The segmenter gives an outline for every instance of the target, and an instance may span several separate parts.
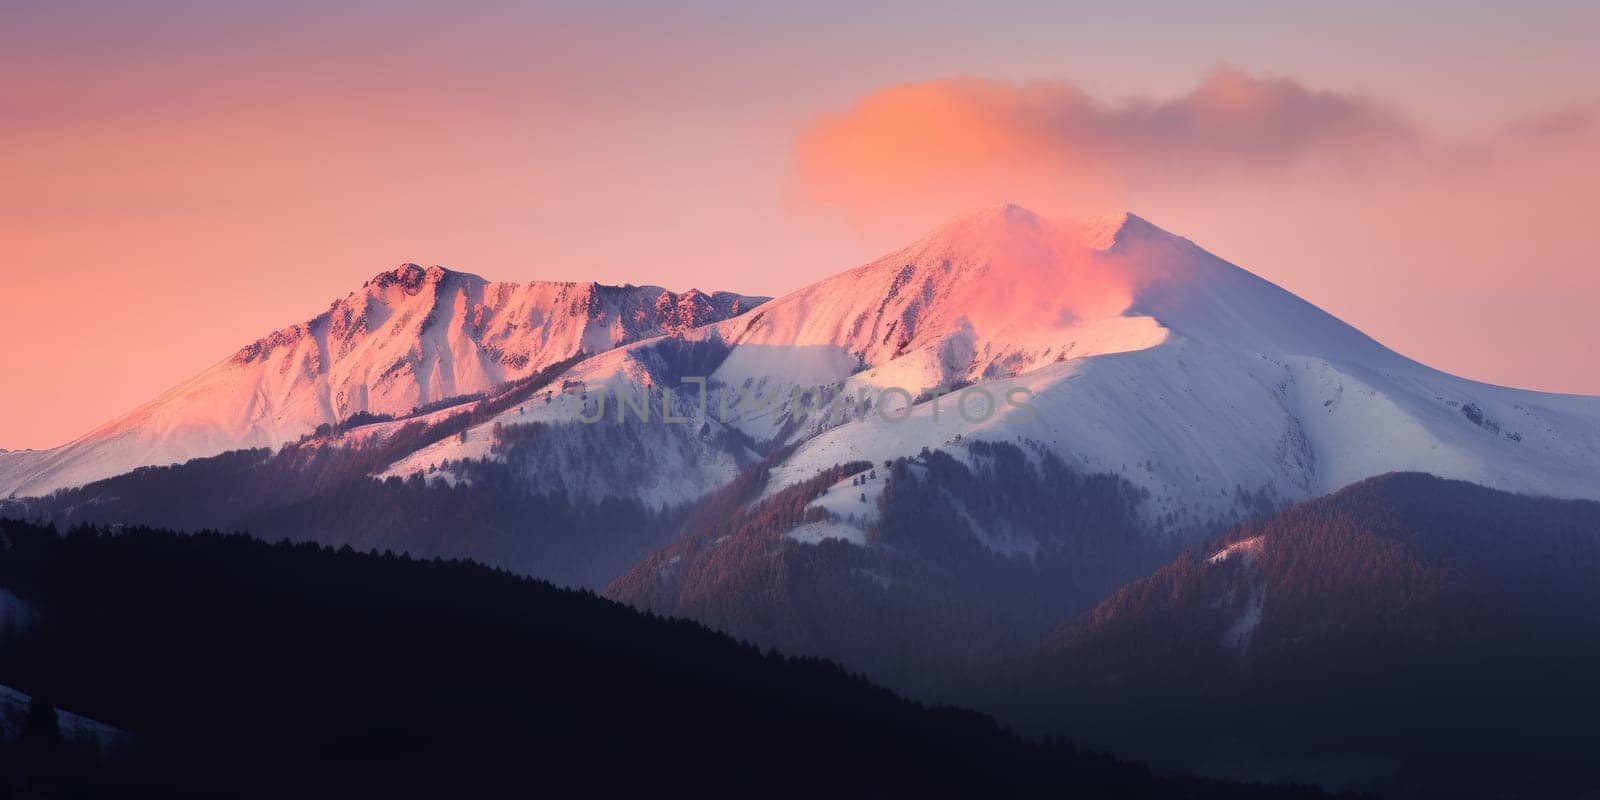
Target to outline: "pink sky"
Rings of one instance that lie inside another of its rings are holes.
[[[358,6],[68,3],[19,3],[0,11],[0,70],[19,79],[0,84],[0,301],[0,448],[53,447],[146,400],[267,332],[309,317],[375,273],[402,261],[438,263],[502,280],[571,279],[778,294],[875,257],[952,214],[1005,199],[1064,214],[1127,208],[1301,294],[1410,356],[1467,377],[1546,390],[1599,393],[1600,288],[1590,219],[1600,178],[1599,15],[1591,5],[1548,3],[1505,13],[1469,3],[1398,12],[1359,2],[1338,14],[1226,4],[1200,11],[1144,3],[1115,8],[890,3],[864,11],[843,3],[760,13],[740,3],[692,2],[673,9],[621,2],[519,10],[488,3],[442,12],[400,5],[375,16]]]

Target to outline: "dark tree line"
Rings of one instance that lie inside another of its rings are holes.
[[[0,662],[0,681],[139,735],[140,746],[122,759],[67,776],[65,791],[243,796],[473,796],[489,792],[617,794],[692,792],[717,796],[966,796],[1227,797],[1308,796],[1313,794],[1163,775],[1061,742],[1024,740],[974,712],[916,706],[824,662],[765,653],[693,623],[648,616],[599,598],[462,561],[430,561],[214,534],[182,535],[148,529],[76,529],[63,536],[48,527],[0,521],[0,583],[39,609],[41,624],[7,645]],[[38,789],[25,767],[10,759],[2,772],[13,788]]]

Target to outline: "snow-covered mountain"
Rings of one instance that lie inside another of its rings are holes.
[[[1364,478],[1395,470],[1422,471],[1516,492],[1600,498],[1600,398],[1527,392],[1460,379],[1409,360],[1289,292],[1129,213],[1084,223],[1049,220],[1013,205],[958,218],[908,247],[751,309],[753,298],[586,284],[494,284],[470,275],[409,265],[381,275],[313,320],[269,336],[150,404],[58,451],[0,455],[0,492],[38,492],[149,463],[164,463],[224,449],[281,442],[359,411],[394,414],[521,376],[579,352],[595,353],[563,374],[553,399],[543,395],[393,463],[386,474],[409,475],[465,459],[495,457],[495,425],[535,422],[572,426],[598,393],[634,395],[658,394],[692,376],[709,375],[714,401],[678,431],[604,435],[649,441],[629,469],[551,454],[540,479],[589,496],[647,497],[651,505],[686,502],[732,478],[744,457],[726,441],[795,443],[798,449],[775,467],[768,495],[839,463],[887,460],[977,439],[1027,443],[1054,452],[1080,473],[1115,473],[1149,495],[1142,512],[1168,530],[1207,531],[1260,505],[1317,497]],[[804,414],[790,392],[818,386],[837,396],[877,401],[866,414]],[[723,415],[717,392],[779,398],[774,410]],[[605,452],[594,432],[555,434],[571,453]],[[907,394],[918,400],[900,420]],[[937,387],[963,387],[937,398]]]
[[[861,460],[875,463],[976,438],[1041,444],[1082,473],[1116,473],[1151,494],[1144,513],[1174,529],[1209,530],[1253,507],[1244,497],[1286,502],[1325,494],[1367,477],[1398,470],[1421,471],[1514,491],[1572,497],[1600,497],[1600,398],[1521,391],[1457,378],[1405,358],[1293,294],[1129,213],[1085,223],[1050,221],[1013,205],[957,219],[906,249],[783,296],[741,316],[683,334],[727,349],[711,376],[713,388],[783,398],[772,414],[733,415],[731,423],[756,440],[800,443],[797,451],[777,466],[768,495],[835,464]],[[569,380],[633,393],[662,381],[639,356],[649,341],[574,366]],[[836,395],[882,399],[881,413],[800,416],[804,409],[788,401],[794,389],[822,385]],[[476,446],[445,442],[396,471],[488,453],[487,436]],[[576,408],[560,405],[516,410],[553,422],[572,421]],[[969,385],[968,415],[959,414],[961,391],[934,399],[924,389]],[[883,391],[897,387],[920,399],[902,421],[903,396]],[[989,416],[981,389],[996,405]]]
[[[731,386],[840,382],[847,396],[899,386],[911,392],[973,383],[969,419],[957,412],[960,393],[918,403],[904,422],[874,414],[816,432],[778,470],[770,492],[808,478],[831,464],[862,460],[874,463],[975,438],[1040,443],[1083,472],[1118,474],[1151,493],[1148,513],[1196,522],[1235,514],[1242,494],[1269,496],[1280,502],[1325,494],[1361,479],[1394,470],[1421,471],[1514,491],[1572,497],[1600,497],[1600,398],[1520,391],[1457,378],[1405,358],[1302,299],[1129,213],[1083,225],[1046,220],[1013,205],[957,220],[906,249],[774,301],[759,310],[714,327],[733,347],[714,377]],[[757,436],[782,429],[774,419],[745,422]],[[995,399],[997,411],[985,418],[978,389]],[[1014,408],[1002,400],[1014,388],[1027,401]]]
[[[739,314],[764,300],[730,293],[672,292],[653,286],[616,286],[568,282],[500,283],[443,268],[407,264],[379,274],[311,320],[273,332],[143,406],[58,449],[0,454],[0,496],[38,494],[121,473],[141,465],[172,463],[233,449],[278,445],[358,413],[404,415],[418,407],[484,391],[580,353],[597,353],[630,341],[694,327]]]

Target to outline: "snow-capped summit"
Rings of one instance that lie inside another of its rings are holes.
[[[1221,260],[1133,214],[1118,214],[1083,223],[1049,220],[1012,204],[956,219],[903,250],[773,301],[742,325],[734,320],[721,326],[740,347],[720,377],[733,385],[779,372],[798,381],[825,383],[867,368],[876,371],[874,383],[931,387],[1019,375],[1059,361],[1155,347],[1172,335],[1248,350],[1311,353],[1348,358],[1389,359],[1393,354],[1354,329],[1266,281]]]
[[[896,363],[895,380],[922,380],[926,386],[1012,374],[1046,364],[1070,352],[1104,352],[1145,346],[1165,335],[1159,326],[1123,317],[1133,298],[1127,281],[1099,258],[1128,222],[1113,228],[1053,223],[1015,205],[988,209],[948,223],[912,245],[872,263],[812,285],[778,300],[728,338],[741,347],[722,377],[732,383],[776,365],[798,381],[838,379],[860,368]]]
[[[615,286],[574,282],[501,283],[441,267],[406,263],[378,274],[313,318],[269,334],[147,404],[58,449],[0,455],[0,496],[38,494],[120,473],[141,465],[171,463],[239,448],[273,446],[296,439],[322,423],[337,422],[359,412],[402,415],[419,406],[487,390],[504,381],[520,378],[580,352],[596,353],[630,341],[734,316],[764,300],[731,293],[671,292],[656,286]]]
[[[974,423],[925,399],[903,423],[872,416],[829,429],[784,427],[780,419],[756,420],[749,433],[806,440],[773,481],[774,488],[810,477],[826,466],[862,459],[875,462],[972,437],[1032,441],[1055,450],[1084,471],[1118,473],[1151,492],[1150,509],[1162,516],[1212,520],[1235,511],[1241,491],[1291,500],[1322,494],[1393,469],[1422,471],[1516,491],[1578,497],[1600,497],[1600,399],[1522,391],[1455,378],[1407,359],[1297,296],[1130,213],[1082,223],[1047,219],[1016,206],[1004,206],[954,220],[903,250],[797,291],[716,327],[734,348],[715,376],[729,386],[842,385],[844,393],[898,386],[917,396],[924,389],[975,384],[997,398],[1013,388],[1031,392],[1026,409],[1005,408]]]

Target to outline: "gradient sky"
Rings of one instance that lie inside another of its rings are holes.
[[[1073,3],[813,2],[786,9],[748,2],[457,3],[445,10],[418,3],[6,2],[0,21],[0,448],[57,446],[276,329],[311,316],[370,276],[403,261],[438,263],[501,280],[572,279],[778,294],[870,259],[956,212],[1006,199],[1058,213],[1128,209],[1298,293],[1414,358],[1470,378],[1554,391],[1600,393],[1600,265],[1592,220],[1600,171],[1600,4],[1423,3],[1398,11],[1383,3]]]

